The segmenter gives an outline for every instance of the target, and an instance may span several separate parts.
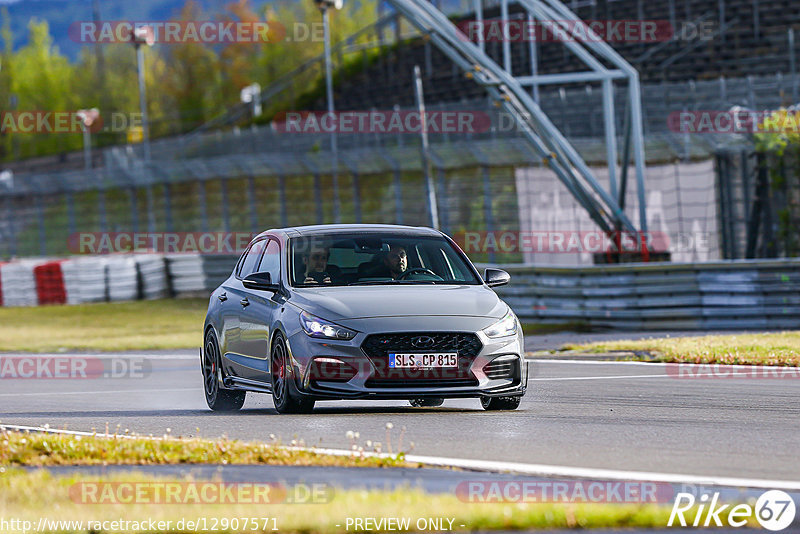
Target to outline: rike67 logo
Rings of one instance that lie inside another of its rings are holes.
[[[754,517],[763,528],[772,531],[783,530],[792,524],[796,513],[796,507],[795,503],[790,495],[780,490],[769,490],[761,495],[757,500],[754,507],[749,504],[723,504],[719,502],[720,495],[718,491],[711,496],[704,492],[698,499],[693,493],[677,493],[667,526],[672,527],[677,522],[680,526],[705,527],[721,527],[725,526],[738,527],[746,525],[749,518]],[[689,526],[684,514],[690,515],[696,509],[694,520]]]

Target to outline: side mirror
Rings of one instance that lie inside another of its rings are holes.
[[[279,284],[272,283],[271,276],[269,272],[257,272],[249,275],[242,280],[242,283],[245,288],[254,290],[273,291],[277,292],[280,288]]]
[[[506,272],[502,270],[498,269],[490,268],[486,268],[484,274],[484,280],[489,287],[494,287],[503,285],[507,284],[510,280],[510,275]]]

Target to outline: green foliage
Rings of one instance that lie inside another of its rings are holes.
[[[793,146],[800,147],[800,114],[796,111],[788,111],[784,107],[768,115],[759,125],[755,134],[756,151],[764,153],[770,153],[782,156],[785,150],[789,146]]]
[[[193,129],[238,103],[241,88],[257,81],[263,88],[323,52],[321,15],[312,2],[283,1],[272,3],[257,11],[248,0],[227,3],[221,13],[205,12],[195,0],[187,0],[177,20],[270,21],[269,42],[212,44],[191,42],[160,44],[144,50],[148,114],[151,122],[151,137],[179,134]],[[30,20],[27,45],[15,51],[8,13],[5,9],[0,33],[4,46],[0,60],[0,111],[70,111],[99,107],[106,129],[93,135],[93,145],[102,146],[126,142],[127,130],[119,125],[133,126],[138,121],[139,103],[136,56],[133,47],[125,43],[84,46],[77,61],[72,62],[55,47],[47,23]],[[25,133],[5,130],[0,137],[0,159],[8,160],[79,150],[83,147],[82,133]],[[376,2],[354,0],[347,2],[343,11],[330,13],[333,44],[343,40],[376,19]],[[264,109],[268,116],[276,111],[293,107],[297,97],[317,85],[324,74],[320,64],[298,76],[292,89],[278,96]],[[359,69],[355,65],[362,54],[334,58],[336,66],[346,67],[347,75]],[[114,117],[119,119],[113,128],[109,128]],[[370,38],[365,35],[358,41],[365,42]]]
[[[761,164],[766,166],[772,190],[782,197],[787,206],[777,209],[777,236],[783,244],[783,253],[788,257],[796,256],[800,247],[800,237],[796,222],[797,214],[796,188],[792,186],[790,177],[796,182],[800,177],[800,168],[797,163],[800,159],[800,112],[782,108],[768,115],[758,126],[755,138],[756,151],[764,155],[761,160]],[[791,170],[792,176],[787,173]]]

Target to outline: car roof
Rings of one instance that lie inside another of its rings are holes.
[[[268,230],[263,234],[282,234],[288,237],[298,237],[337,233],[375,233],[398,234],[420,236],[440,236],[441,232],[431,228],[425,227],[418,227],[398,225],[376,224],[329,224],[327,225],[315,225],[281,228]]]

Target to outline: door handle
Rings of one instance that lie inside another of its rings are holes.
[[[218,299],[222,302],[226,301],[227,299],[227,294],[228,293],[224,292],[219,295],[218,294]]]
[[[244,307],[248,306],[249,304],[249,300],[245,297],[244,299],[240,300],[240,304]]]

